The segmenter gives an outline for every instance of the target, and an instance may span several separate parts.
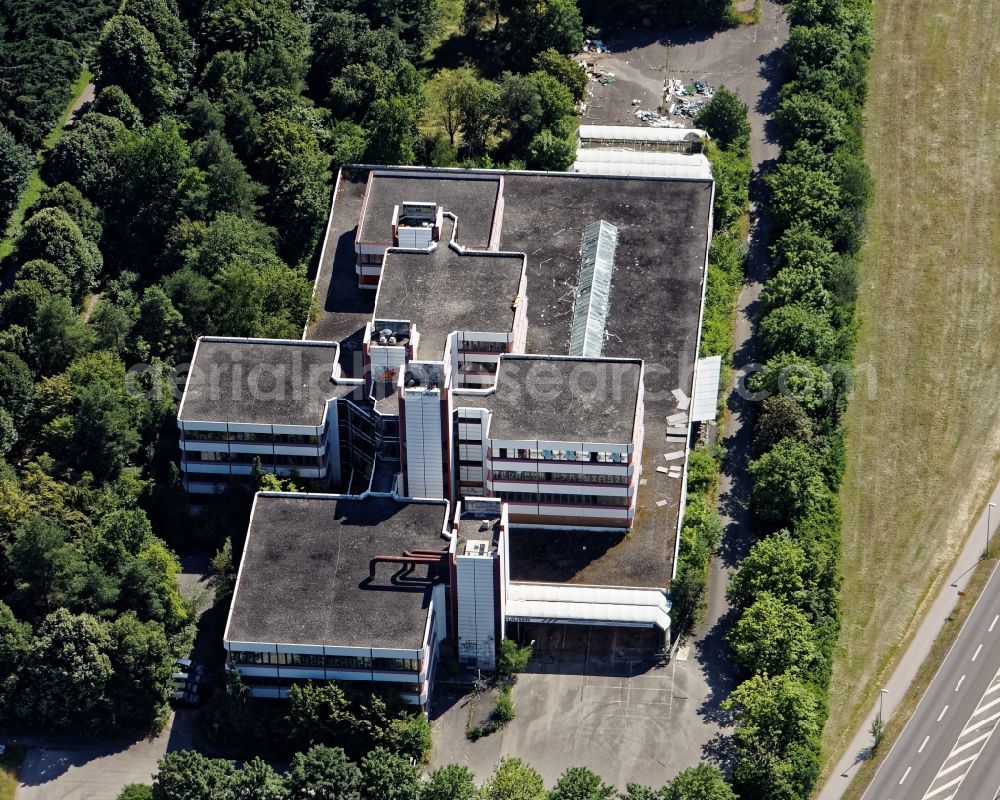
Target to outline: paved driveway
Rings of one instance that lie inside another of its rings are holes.
[[[586,765],[600,774],[605,781],[623,787],[628,781],[660,787],[677,772],[700,761],[705,746],[714,739],[717,727],[697,713],[698,698],[707,692],[696,662],[675,660],[663,665],[659,657],[659,642],[652,631],[568,625],[523,626],[522,639],[535,639],[535,653],[527,673],[520,676],[513,693],[517,717],[506,729],[473,743],[464,738],[467,721],[479,722],[489,710],[488,703],[468,697],[441,700],[446,708],[434,722],[435,744],[431,767],[456,762],[469,766],[480,779],[486,779],[502,756],[517,756],[532,764],[551,785],[567,767]]]
[[[779,49],[787,39],[788,27],[780,5],[772,0],[763,0],[760,24],[708,34],[702,29],[691,28],[663,33],[636,31],[609,41],[611,52],[604,54],[587,53],[587,60],[615,73],[617,82],[606,86],[592,81],[587,86],[591,92],[583,122],[595,124],[642,125],[634,115],[633,100],[638,100],[640,108],[656,111],[662,102],[664,79],[677,78],[688,84],[698,79],[716,87],[724,85],[736,91],[749,106],[752,131],[751,154],[754,167],[778,156],[779,150],[767,128],[767,120],[776,101],[777,85],[774,81]]]
[[[191,735],[195,711],[181,710],[176,713],[160,736],[135,742],[105,743],[64,750],[44,748],[36,748],[29,750],[22,768],[17,800],[115,800],[125,784],[132,783],[150,783],[158,761],[170,750],[191,748]]]

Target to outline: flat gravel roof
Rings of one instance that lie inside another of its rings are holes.
[[[410,575],[403,575],[403,564],[379,564],[375,580],[369,582],[369,560],[376,555],[398,555],[411,548],[448,550],[441,533],[446,520],[446,503],[404,503],[385,498],[352,499],[317,496],[257,495],[226,635],[228,641],[359,647],[418,649],[422,646],[432,587],[441,578],[422,564]]]
[[[603,356],[644,360],[644,419],[643,478],[633,530],[654,532],[672,556],[681,497],[681,481],[655,470],[668,465],[663,456],[684,444],[668,435],[666,417],[679,411],[673,389],[692,395],[713,189],[712,181],[624,177],[606,177],[564,173],[478,172],[472,173],[503,177],[503,219],[499,249],[527,254],[528,354],[568,354],[574,291],[579,267],[581,235],[587,224],[602,219],[619,228]],[[323,310],[308,332],[310,338],[330,338],[352,347],[371,311],[362,319],[356,299],[353,239],[370,167],[344,168],[317,286]],[[400,167],[406,181],[424,181],[429,187],[453,181],[463,173]],[[393,200],[433,199],[407,190],[407,196]],[[459,208],[460,230],[470,210]],[[341,362],[351,357],[345,348]]]
[[[455,406],[487,408],[492,412],[489,434],[491,439],[626,443],[632,442],[633,424],[640,385],[641,363],[637,361],[578,358],[574,357],[505,356],[501,358],[495,393],[484,397],[475,397],[452,394]]]
[[[407,202],[433,202],[445,210],[455,213],[460,219],[458,240],[463,246],[485,248],[490,241],[497,202],[499,198],[501,182],[499,173],[450,173],[443,178],[426,177],[422,175],[407,175],[376,169],[370,183],[367,203],[359,237],[361,241],[391,243],[392,216],[395,206]]]
[[[624,532],[562,531],[516,527],[509,531],[509,567],[511,581],[612,586],[635,588],[666,588],[670,580],[673,551],[666,548],[663,534],[647,527]]]
[[[448,335],[454,331],[466,331],[507,333],[512,329],[515,315],[513,301],[517,294],[524,265],[524,257],[514,254],[460,254],[447,245],[453,222],[448,218],[436,249],[428,253],[389,251],[385,258],[374,315],[378,319],[412,321],[420,335],[416,356],[417,360],[442,360]]]
[[[331,377],[338,349],[335,344],[297,341],[228,339],[204,337],[199,341],[179,416],[182,421],[195,421],[318,426],[322,424],[328,399],[343,393],[343,388],[333,383]]]

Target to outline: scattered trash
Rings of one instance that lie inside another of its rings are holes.
[[[633,106],[637,106],[640,104],[640,100],[637,98],[633,98],[632,100],[632,104]]]
[[[586,38],[584,41],[584,52],[591,52],[604,53],[608,52],[607,48],[602,40],[598,39],[591,40]]]

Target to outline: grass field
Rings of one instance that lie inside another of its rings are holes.
[[[849,463],[843,490],[843,629],[835,657],[830,715],[824,736],[827,770],[845,745],[916,626],[921,608],[932,597],[1000,473],[1000,91],[1000,9],[996,0],[905,0],[875,4],[875,49],[867,114],[866,152],[877,185],[858,295],[862,325],[856,362],[875,381],[860,379],[847,416]]]

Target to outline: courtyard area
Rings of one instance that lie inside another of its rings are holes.
[[[550,624],[521,624],[520,641],[535,643],[527,672],[519,676],[512,694],[518,716],[503,730],[472,743],[464,736],[468,725],[475,725],[490,711],[486,695],[449,695],[446,686],[439,686],[433,719],[435,743],[431,767],[455,762],[467,765],[481,780],[487,777],[501,757],[516,756],[528,761],[551,784],[568,767],[585,765],[599,773],[606,782],[622,787],[631,782],[659,787],[682,769],[711,754],[718,726],[698,709],[708,690],[697,662],[687,660],[683,650],[671,662],[664,661],[659,633],[653,630]],[[512,623],[508,635],[517,636],[518,623]]]

